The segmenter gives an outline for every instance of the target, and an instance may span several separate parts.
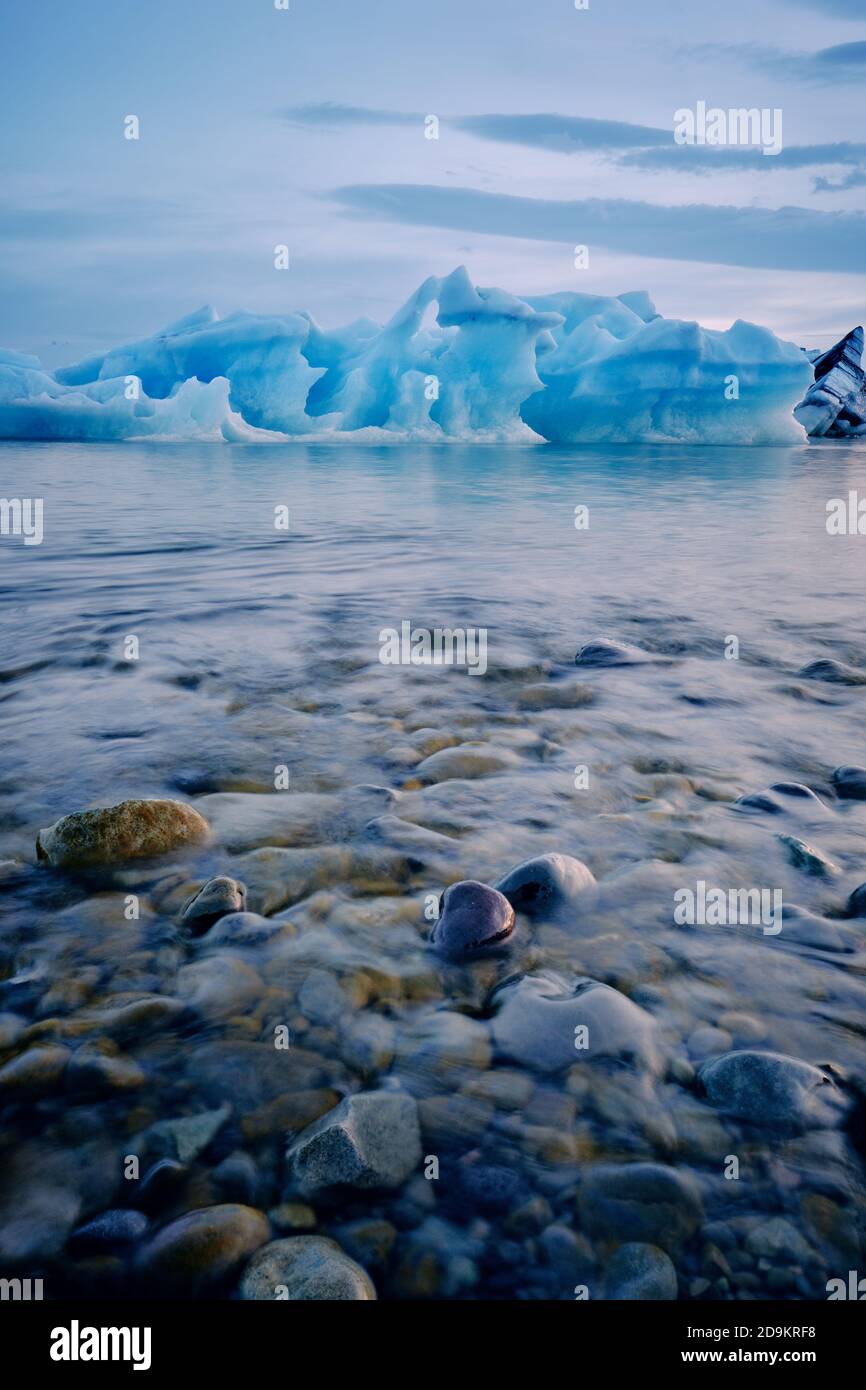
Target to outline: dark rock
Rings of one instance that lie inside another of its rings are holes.
[[[866,883],[863,883],[854,889],[848,898],[846,910],[849,917],[858,918],[866,917]]]
[[[252,1156],[243,1151],[237,1151],[228,1155],[213,1171],[213,1178],[224,1201],[241,1203],[248,1206],[257,1206],[260,1194],[261,1182],[256,1164]]]
[[[397,1230],[388,1220],[372,1217],[360,1217],[338,1228],[336,1234],[340,1245],[348,1255],[364,1268],[375,1271],[385,1271],[397,1238]]]
[[[842,799],[866,800],[866,768],[855,766],[843,766],[835,769],[832,774],[831,780],[838,797]]]
[[[69,1253],[73,1256],[110,1253],[133,1245],[143,1237],[149,1226],[148,1218],[143,1212],[130,1209],[113,1209],[102,1213],[74,1231],[68,1243]]]
[[[587,667],[605,667],[624,666],[647,663],[653,660],[651,655],[638,648],[609,639],[599,639],[583,645],[578,651],[575,658],[575,665]]]
[[[152,1165],[140,1180],[136,1193],[136,1204],[151,1214],[158,1213],[170,1204],[175,1198],[188,1179],[190,1171],[188,1166],[172,1159],[162,1158]]]
[[[515,921],[514,909],[505,897],[495,889],[476,881],[466,879],[447,888],[440,901],[440,912],[432,930],[430,940],[437,953],[450,960],[459,960],[499,951],[507,947],[514,931]]]
[[[829,683],[856,686],[866,684],[866,673],[832,658],[824,658],[813,661],[802,668],[798,674],[803,678],[811,679]]]

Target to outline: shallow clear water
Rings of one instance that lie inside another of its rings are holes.
[[[79,1223],[103,1209],[137,1204],[120,1164],[126,1152],[158,1153],[153,1125],[230,1102],[233,1112],[154,1221],[239,1195],[218,1165],[241,1152],[255,1163],[247,1203],[272,1211],[283,1193],[286,1122],[260,1118],[280,1096],[402,1085],[420,1099],[423,1153],[440,1158],[439,1181],[413,1177],[397,1192],[313,1204],[317,1226],[361,1256],[357,1223],[379,1217],[396,1231],[388,1256],[367,1259],[381,1296],[567,1297],[579,1283],[600,1295],[616,1244],[660,1231],[595,1227],[586,1214],[588,1173],[599,1163],[667,1165],[698,1184],[703,1215],[670,1248],[682,1297],[821,1296],[827,1279],[850,1268],[864,1211],[860,1159],[841,1128],[780,1135],[744,1127],[709,1104],[693,1074],[708,1055],[750,1045],[832,1068],[847,1098],[863,1069],[863,928],[834,916],[866,874],[866,802],[836,801],[829,779],[834,766],[865,763],[864,687],[800,678],[804,664],[826,656],[866,671],[865,539],[827,535],[826,502],[866,483],[866,448],[845,444],[784,449],[449,447],[0,446],[0,493],[44,499],[44,544],[1,539],[0,858],[19,862],[4,881],[0,1007],[15,1020],[0,1037],[12,1059],[37,1043],[116,1048],[144,1073],[133,1085],[12,1098],[1,1119],[8,1202],[2,1260],[76,1289],[105,1276],[65,1243]],[[497,981],[541,968],[587,975],[619,988],[654,1018],[662,1061],[656,1071],[600,1061],[542,1074],[460,1042],[458,1012],[489,1029]],[[552,850],[584,859],[602,885],[596,906],[569,922],[526,924],[506,958],[444,968],[426,947],[425,902],[460,877],[494,883],[517,861]],[[34,865],[34,833],[66,812],[136,796],[183,796],[214,824],[217,842],[199,855],[82,881]],[[176,921],[185,900],[214,871],[244,880],[254,909],[291,922],[294,932],[233,953],[191,941]],[[700,880],[723,887],[766,887],[827,920],[823,931],[673,926],[673,893]],[[378,633],[401,624],[488,629],[488,673],[382,666]],[[116,1040],[105,1012],[152,993],[190,1005],[177,1026]],[[601,635],[632,643],[661,660],[621,669],[574,670],[576,649]],[[736,797],[780,781],[807,783],[824,804],[793,802],[777,816],[731,809]],[[490,745],[484,769],[458,760],[444,778],[421,767],[425,751],[477,741]],[[797,868],[779,833],[804,839],[832,861],[824,877]],[[808,1246],[764,1255],[766,1221],[782,1215]],[[369,1013],[385,1020],[382,1045],[362,1065],[353,1028]],[[263,846],[312,847],[305,863],[248,858]],[[116,1292],[137,1287],[126,1257],[111,1252]],[[273,1027],[290,1024],[294,1046],[274,1060]],[[496,1101],[482,1075],[500,1070],[510,1091]],[[420,1046],[431,1013],[445,1012],[435,1044]],[[205,996],[186,967],[211,958]],[[258,983],[234,994],[239,957]],[[125,894],[140,894],[141,920],[124,920]],[[274,771],[288,766],[291,789],[274,797]],[[338,984],[342,1013],[315,1002]],[[741,1157],[739,1181],[723,1176],[729,1155]],[[290,530],[274,529],[278,505],[289,506]],[[579,505],[589,507],[589,529],[574,528]],[[138,638],[138,660],[124,659],[128,636]],[[575,767],[586,767],[589,786],[575,790]],[[408,839],[416,825],[445,838]]]

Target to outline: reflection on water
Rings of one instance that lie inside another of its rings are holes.
[[[370,1271],[381,1296],[564,1297],[632,1287],[616,1249],[636,1239],[668,1252],[682,1297],[816,1296],[856,1258],[863,1171],[843,1127],[792,1122],[790,1134],[756,1130],[711,1101],[695,1071],[709,1058],[738,1049],[772,1050],[832,1070],[847,1105],[863,1072],[862,927],[838,916],[864,871],[866,805],[834,796],[834,767],[864,762],[863,687],[800,678],[801,667],[821,657],[866,670],[863,538],[827,535],[826,502],[866,483],[862,445],[784,449],[603,449],[0,445],[0,493],[44,497],[44,544],[2,538],[0,853],[5,920],[0,937],[0,1045],[7,1062],[35,1053],[41,1077],[6,1091],[1,1156],[12,1203],[0,1255],[76,1289],[104,1277],[72,1233],[101,1210],[141,1208],[154,1228],[184,1211],[235,1200],[270,1212],[273,1234],[292,1233],[280,1199],[298,1197],[283,1164],[284,1141],[346,1094],[395,1085],[417,1098],[424,1154],[439,1157],[439,1180],[413,1175],[394,1191],[310,1199],[302,1228],[333,1234]],[[542,970],[603,980],[652,1016],[657,1066],[605,1057],[548,1070],[503,1053],[496,982]],[[426,900],[460,877],[495,883],[519,860],[553,850],[585,860],[601,885],[594,907],[567,920],[522,922],[508,956],[463,967],[442,966],[426,947]],[[199,855],[79,881],[33,866],[35,830],[86,805],[165,795],[191,800],[214,825],[217,842]],[[749,927],[674,926],[674,893],[700,883],[775,891],[803,911],[774,936]],[[487,629],[487,675],[380,665],[379,632],[407,620],[416,626]],[[194,940],[177,922],[184,903],[211,872],[245,881],[252,907],[280,924],[248,945]],[[144,1200],[122,1177],[123,1154],[177,1158],[163,1125],[227,1104],[230,1109],[166,1195]],[[635,645],[658,660],[618,669],[574,669],[576,649],[601,635]],[[146,1235],[101,1251],[121,1289],[152,1277]],[[821,799],[783,797],[776,809],[732,809],[736,798],[783,781],[809,785]],[[156,1027],[116,1014],[150,995],[182,1003]],[[668,1199],[692,1213],[681,1224],[651,1219]],[[779,834],[807,842],[829,865],[796,854]],[[283,1021],[294,1036],[288,1053],[274,1051],[274,1027]],[[290,791],[274,794],[275,768],[288,768]],[[123,915],[129,892],[140,898],[139,920]]]

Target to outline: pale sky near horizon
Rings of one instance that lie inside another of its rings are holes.
[[[328,328],[364,315],[383,322],[425,277],[465,264],[474,281],[527,295],[574,289],[605,295],[646,288],[662,313],[720,328],[745,317],[807,346],[827,345],[866,315],[866,0],[591,0],[585,12],[566,0],[297,0],[279,11],[272,0],[152,0],[140,7],[117,0],[79,0],[73,5],[4,0],[0,26],[0,346],[37,353],[51,366],[148,334],[209,301],[222,313],[307,311]],[[712,106],[781,108],[784,148],[777,159],[743,148],[710,151],[673,145],[673,112],[703,100]],[[275,270],[273,247],[290,246],[290,270]],[[589,245],[589,269],[575,270],[574,245]],[[124,140],[124,117],[140,120],[140,140]],[[425,139],[424,117],[439,117],[439,140]]]

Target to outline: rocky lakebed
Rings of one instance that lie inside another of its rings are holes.
[[[352,598],[341,577],[347,554],[323,533],[280,572],[286,591],[257,589],[276,542],[264,541],[230,569],[226,533],[213,555],[185,533],[168,559],[155,544],[88,536],[70,611],[56,581],[65,557],[47,547],[22,602],[30,620],[15,658],[4,653],[0,702],[7,759],[0,799],[0,1275],[44,1279],[45,1297],[305,1299],[827,1299],[829,1282],[866,1268],[866,774],[863,738],[866,642],[855,625],[862,598],[853,571],[818,577],[807,548],[791,589],[782,591],[769,538],[749,551],[749,581],[720,597],[730,553],[693,593],[668,542],[637,532],[617,590],[587,552],[581,605],[541,540],[515,559],[514,602],[495,597],[504,582],[497,516],[481,522],[472,610],[491,631],[487,672],[382,666],[375,643],[392,556],[377,550],[363,598]],[[447,573],[464,540],[469,498],[447,535],[430,500],[418,544],[434,568],[410,575],[397,612],[440,615],[467,601],[469,564]],[[779,892],[778,922],[677,921],[675,903],[698,887]],[[124,659],[124,635],[141,631],[141,660]],[[271,641],[278,620],[293,634],[290,655]],[[247,505],[250,485],[230,476],[222,486]],[[739,506],[712,521],[740,535]],[[295,488],[321,486],[316,457]],[[740,659],[724,658],[728,634],[741,633]],[[565,485],[545,476],[549,502]]]

